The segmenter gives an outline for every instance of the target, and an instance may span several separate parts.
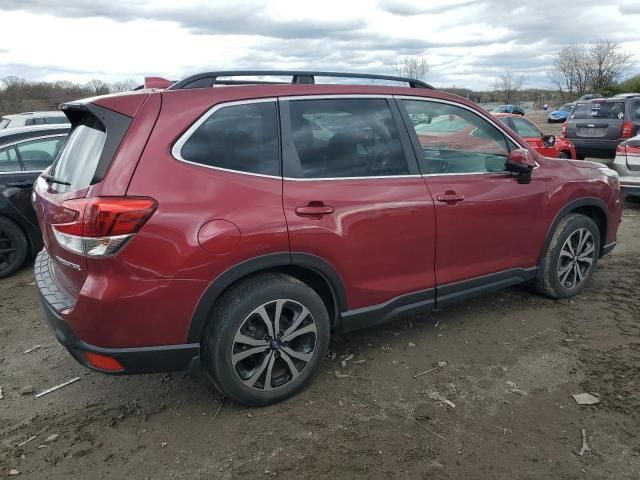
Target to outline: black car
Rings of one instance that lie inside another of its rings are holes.
[[[35,180],[54,160],[65,141],[71,125],[43,125],[37,126],[8,129],[0,131],[0,278],[8,277],[18,270],[28,256],[37,253],[42,247],[42,241],[35,214],[31,204],[32,186]]]
[[[571,140],[575,147],[579,159],[583,159],[588,156],[600,158],[611,159],[615,157],[616,149],[621,142],[636,135],[640,132],[640,97],[618,98],[599,99],[583,102],[578,102],[572,111],[563,129],[563,135]]]

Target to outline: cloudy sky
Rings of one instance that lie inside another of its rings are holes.
[[[619,41],[626,50],[634,54],[637,65],[632,73],[640,73],[640,0],[374,0],[268,1],[113,0],[0,0],[0,78],[13,74],[32,80],[69,80],[83,82],[96,77],[109,81],[155,75],[178,79],[197,72],[218,69],[262,69],[291,68],[392,73],[392,66],[407,56],[425,56],[433,68],[426,79],[438,87],[453,86],[479,89],[490,86],[496,75],[509,71],[524,75],[528,86],[548,86],[547,73],[555,52],[565,44],[586,42],[596,35]]]

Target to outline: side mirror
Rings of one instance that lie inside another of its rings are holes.
[[[519,184],[529,184],[531,179],[531,174],[535,166],[535,161],[531,153],[525,149],[513,149],[509,154],[505,166],[507,171],[515,173]]]
[[[552,147],[555,145],[556,141],[556,139],[554,135],[547,135],[542,137],[545,146],[548,147]]]

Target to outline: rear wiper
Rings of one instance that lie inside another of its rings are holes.
[[[51,175],[45,174],[41,174],[41,177],[47,181],[47,182],[59,184],[67,186],[71,185],[72,184],[64,180],[59,179]]]

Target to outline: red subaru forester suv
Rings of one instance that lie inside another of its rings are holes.
[[[622,210],[617,174],[599,163],[549,160],[536,153],[520,136],[469,100],[437,91],[421,81],[397,77],[319,72],[262,72],[214,72],[193,76],[163,89],[146,89],[68,103],[62,106],[73,127],[55,163],[36,180],[33,200],[45,240],[34,269],[47,320],[58,338],[79,362],[98,371],[123,374],[189,369],[201,364],[211,381],[229,398],[248,405],[265,405],[287,398],[303,388],[317,371],[328,348],[330,334],[381,324],[401,314],[425,311],[520,282],[528,282],[540,292],[556,299],[579,293],[592,274],[599,258],[614,248]],[[351,84],[315,85],[318,76],[351,77]],[[291,76],[291,82],[268,83],[249,79],[255,75]],[[408,86],[355,85],[356,79],[405,82]],[[465,128],[464,140],[456,133]]]

